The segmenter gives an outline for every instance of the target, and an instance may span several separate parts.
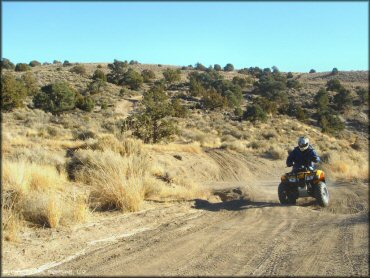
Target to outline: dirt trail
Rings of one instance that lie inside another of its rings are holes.
[[[232,187],[225,183],[215,184],[214,199],[161,205],[138,214],[134,214],[116,219],[106,219],[99,229],[116,227],[115,234],[96,235],[96,239],[87,243],[77,252],[41,267],[4,274],[29,275],[169,275],[173,276],[178,275],[283,275],[328,275],[333,276],[368,275],[368,184],[347,184],[340,183],[328,185],[333,199],[332,206],[324,209],[317,207],[313,199],[302,199],[298,206],[281,206],[276,197],[276,180],[268,180],[252,184],[234,183]],[[125,227],[119,234],[117,226]]]

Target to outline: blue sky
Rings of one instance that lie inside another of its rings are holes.
[[[301,71],[306,72],[313,68],[319,71],[330,71],[334,66],[341,70],[368,70],[368,2],[224,2],[82,2],[2,2],[2,57],[8,58],[15,63],[36,60],[41,62],[57,60],[76,62],[110,62],[114,59],[125,60],[137,60],[142,63],[182,65],[194,64],[200,62],[206,66],[217,63],[223,66],[227,63],[232,63],[237,68],[258,66],[262,68],[276,66],[283,71]]]

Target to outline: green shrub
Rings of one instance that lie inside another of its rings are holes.
[[[95,105],[95,100],[89,96],[83,96],[79,94],[76,98],[76,107],[80,109],[85,111],[90,112],[94,109]]]
[[[225,71],[234,71],[234,67],[233,64],[229,63],[225,65],[224,70]]]
[[[73,64],[71,63],[67,60],[66,59],[63,63],[64,68],[65,67],[70,66]]]
[[[364,88],[358,87],[357,86],[356,90],[355,90],[357,95],[359,99],[361,104],[364,104],[368,102],[369,98],[369,91]]]
[[[17,79],[12,75],[8,74],[6,74],[1,76],[2,96],[1,107],[3,111],[10,111],[14,109],[14,108],[23,107],[25,103],[23,103],[26,98],[27,94],[27,90],[22,81]]]
[[[202,64],[198,62],[198,63],[195,64],[195,69],[198,70],[202,71],[206,71],[207,68]]]
[[[328,80],[326,86],[328,91],[332,91],[339,92],[339,90],[343,88],[343,87],[338,79],[330,79],[332,80]]]
[[[277,66],[274,66],[271,68],[273,73],[279,73],[280,72]]]
[[[101,92],[101,90],[107,86],[106,82],[100,79],[96,79],[98,80],[94,80],[89,84],[87,89],[90,94],[96,94]]]
[[[316,73],[316,70],[315,69],[311,69],[309,72],[310,73]]]
[[[70,70],[70,72],[82,75],[86,75],[86,68],[82,65],[77,65],[73,67]]]
[[[287,78],[293,78],[294,77],[292,73],[293,72],[288,72],[287,74]]]
[[[122,85],[124,76],[125,72],[126,73],[128,66],[128,65],[127,61],[123,62],[122,61],[114,60],[115,61],[111,64],[108,64],[108,68],[112,71],[107,75],[107,81],[114,84],[121,85]]]
[[[41,92],[40,92],[34,96],[33,101],[35,107],[54,114],[59,114],[64,111],[72,110],[75,107],[76,93],[73,89],[70,88],[66,82],[55,82],[57,83],[47,85],[41,88]]]
[[[337,68],[333,68],[331,73],[333,74],[331,75],[335,75],[339,73],[337,72],[339,72]]]
[[[228,103],[226,97],[224,97],[220,94],[214,89],[212,87],[212,89],[205,91],[205,92],[201,100],[202,104],[203,104],[204,108],[212,110],[219,108],[223,108],[228,106]]]
[[[141,75],[141,74],[130,68],[123,74],[123,77],[121,83],[123,85],[127,85],[130,89],[135,90],[141,89],[140,88],[143,83],[143,78]]]
[[[30,72],[26,72],[26,73],[22,75],[22,79],[27,90],[27,94],[31,96],[33,96],[37,94],[39,92],[40,88],[36,79],[34,75]]]
[[[319,116],[318,122],[320,127],[322,128],[322,132],[327,133],[333,134],[337,134],[344,129],[345,125],[344,124],[340,119],[335,111],[334,111],[330,109],[321,113]]]
[[[248,120],[252,122],[262,121],[263,122],[267,120],[267,115],[265,111],[257,104],[253,104],[253,105],[248,106],[246,111],[244,112],[243,117],[244,120]]]
[[[324,110],[328,107],[329,103],[329,96],[327,91],[323,88],[321,88],[315,96],[314,101],[315,99],[315,106],[316,106],[318,110]]]
[[[239,106],[240,107],[236,107],[234,110],[234,114],[235,116],[240,118],[241,117],[243,116],[243,111],[241,107]]]
[[[302,87],[302,86],[298,80],[293,79],[289,79],[287,82],[287,87],[289,88],[298,89]]]
[[[171,84],[172,83],[177,82],[181,80],[181,71],[178,69],[175,70],[168,68],[167,69],[163,71],[163,75],[166,81],[167,82]]]
[[[29,65],[30,66],[32,67],[41,66],[41,63],[38,61],[34,60],[30,62]]]
[[[336,105],[338,109],[342,111],[345,110],[351,106],[353,101],[353,98],[350,91],[344,88],[341,88],[337,94],[335,95],[333,100]]]
[[[99,69],[103,68],[103,66],[99,64],[98,66],[97,64],[97,69]]]
[[[172,112],[172,116],[180,118],[184,118],[188,116],[188,112],[189,112],[186,106],[181,104],[180,100],[177,98],[175,98],[171,100],[171,106],[173,111]]]
[[[1,61],[1,69],[6,69],[13,70],[15,69],[15,65],[8,59],[4,58]]]
[[[57,60],[55,60],[54,59],[53,64],[61,64],[61,62]]]
[[[139,62],[135,60],[131,60],[129,63],[129,65],[134,65],[139,64]]]
[[[103,71],[99,69],[95,70],[95,71],[92,77],[93,80],[101,80],[105,82],[107,81],[107,78]]]
[[[236,76],[232,79],[232,81],[235,85],[239,85],[241,88],[245,88],[248,83],[248,80],[244,78]]]
[[[141,72],[142,78],[143,76],[143,81],[146,83],[148,83],[155,79],[156,76],[155,75],[154,71],[153,71],[149,69],[145,69]]]
[[[218,64],[214,64],[213,69],[216,71],[222,71],[222,67]]]
[[[168,117],[174,114],[168,98],[161,85],[156,85],[149,91],[144,93],[143,103],[145,107],[136,114],[129,117],[125,122],[122,130],[131,129],[133,135],[141,139],[146,143],[157,143],[163,140],[168,140],[179,131],[174,124]]]
[[[262,108],[262,110],[269,114],[275,115],[277,112],[278,107],[276,102],[275,101],[271,101],[267,98],[263,97],[258,97],[254,102],[254,104],[256,104]]]
[[[21,72],[30,70],[30,66],[28,64],[22,63],[18,63],[17,65],[16,63],[15,70],[16,71]]]

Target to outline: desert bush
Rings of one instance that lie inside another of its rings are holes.
[[[214,110],[218,108],[223,108],[228,106],[227,98],[218,93],[215,89],[211,89],[202,94],[204,95],[203,96],[201,100],[202,103],[205,108],[208,109]]]
[[[95,106],[95,101],[92,97],[88,96],[77,95],[76,98],[76,107],[84,111],[90,112],[93,111],[93,110]]]
[[[61,174],[52,166],[34,164],[23,161],[12,161],[5,160],[3,166],[3,206],[8,209],[12,209],[16,212],[20,214],[23,219],[39,225],[53,228],[59,226],[62,219],[67,223],[75,219],[69,219],[69,213],[74,210],[73,203],[66,189],[67,180],[65,175]]]
[[[265,111],[257,104],[253,104],[248,106],[246,111],[244,112],[243,117],[244,120],[248,120],[252,122],[261,121],[263,122],[267,120],[267,115]]]
[[[173,111],[172,116],[180,118],[184,118],[188,116],[189,111],[186,106],[181,104],[180,99],[176,98],[173,98],[171,101],[171,106]]]
[[[17,79],[12,75],[8,74],[6,74],[1,76],[2,93],[1,106],[2,110],[5,111],[10,111],[18,107],[23,107],[27,94],[27,89],[24,85],[22,81]]]
[[[287,87],[290,88],[298,89],[302,87],[302,86],[298,80],[293,79],[289,79],[287,82]]]
[[[235,85],[239,85],[242,88],[246,87],[247,83],[248,85],[248,80],[244,78],[236,76],[232,79],[232,81]]]
[[[73,67],[70,70],[70,72],[82,75],[86,75],[86,68],[82,65],[77,65]]]
[[[122,85],[127,85],[130,89],[135,90],[141,89],[140,88],[143,83],[143,78],[141,75],[141,74],[130,68],[124,73],[122,79],[120,83]]]
[[[214,64],[213,69],[216,71],[222,71],[222,69],[220,65],[218,64]]]
[[[204,71],[208,70],[207,69],[204,65],[198,62],[199,63],[196,63],[194,68],[197,70]]]
[[[317,93],[314,98],[315,102],[316,102],[315,105],[316,106],[318,110],[323,110],[327,109],[327,108],[329,104],[329,97],[328,93],[324,88],[320,88],[320,89]]]
[[[293,72],[288,72],[286,77],[289,79],[289,78],[293,78],[294,77],[292,73]]]
[[[286,159],[288,154],[285,150],[277,146],[270,146],[270,148],[264,153],[264,157],[265,156],[271,159],[276,160]]]
[[[107,81],[111,83],[121,85],[124,73],[127,71],[128,65],[127,61],[123,62],[115,59],[113,63],[112,64],[108,64],[108,68],[112,71],[107,75]]]
[[[368,102],[369,98],[369,90],[364,89],[366,88],[357,87],[355,91],[359,99],[361,104],[364,104]]]
[[[175,70],[168,68],[167,69],[163,71],[163,75],[166,81],[167,82],[171,84],[172,83],[177,82],[181,80],[181,71],[179,69]]]
[[[342,111],[347,109],[352,105],[353,99],[353,98],[350,91],[344,88],[341,88],[338,93],[334,96],[333,100],[338,109],[338,110]]]
[[[6,69],[13,70],[15,69],[15,65],[8,59],[5,58],[1,59],[1,69]]]
[[[17,65],[16,63],[15,70],[15,71],[20,72],[26,71],[30,70],[30,66],[28,64],[22,63],[18,63]]]
[[[316,70],[315,69],[311,69],[309,72],[310,73],[316,73]]]
[[[39,61],[35,60],[34,60],[30,62],[29,65],[30,66],[32,67],[41,66],[41,63]]]
[[[105,81],[101,79],[96,79],[89,83],[88,88],[87,86],[87,91],[91,94],[95,94],[100,93],[102,89],[106,88],[107,85]]]
[[[318,121],[319,125],[322,129],[322,132],[334,134],[337,134],[344,129],[345,126],[341,119],[338,116],[336,112],[330,109],[326,109],[328,110],[322,111],[320,112]]]
[[[33,101],[35,107],[54,114],[59,114],[65,111],[71,110],[75,107],[75,103],[76,93],[73,89],[70,88],[66,82],[55,82],[57,83],[47,85],[42,87],[40,92],[34,96]]]
[[[332,80],[328,80],[326,84],[326,87],[328,91],[332,91],[339,92],[340,89],[342,89],[342,86],[339,80],[337,79],[330,79]]]
[[[275,115],[277,112],[277,105],[275,101],[270,101],[268,98],[264,97],[260,97],[255,99],[254,103],[260,106],[263,110],[264,111],[269,114]]]
[[[34,74],[33,74],[30,72],[26,72],[26,73],[22,75],[22,79],[27,90],[27,94],[31,96],[33,96],[37,94],[39,92],[40,88]]]
[[[146,83],[148,83],[155,79],[156,76],[155,75],[154,71],[148,69],[144,69],[141,73],[142,77],[143,77],[143,81]]]
[[[72,65],[72,63],[71,63],[67,60],[66,59],[63,63],[63,67],[67,67]]]
[[[60,61],[56,60],[55,61],[54,59],[53,64],[62,64]]]
[[[279,73],[280,72],[277,66],[272,66],[271,68],[273,73]]]
[[[234,71],[234,67],[233,64],[232,64],[229,63],[225,65],[224,70],[225,71]]]
[[[339,72],[337,68],[333,68],[331,74],[334,75],[338,74],[338,72]]]
[[[146,155],[136,156],[123,156],[110,150],[99,151],[87,150],[78,150],[75,154],[75,159],[79,160],[81,165],[76,174],[76,179],[81,182],[85,183],[91,187],[90,198],[91,205],[99,208],[108,209],[119,209],[123,211],[139,211],[145,195],[144,181],[149,172],[149,161]]]
[[[100,80],[105,82],[106,80],[107,82],[107,78],[103,71],[99,69],[95,70],[95,71],[92,77],[93,80]]]
[[[123,127],[123,130],[130,129],[133,131],[133,135],[141,139],[146,143],[157,143],[163,140],[171,139],[178,131],[173,120],[169,119],[170,116],[174,114],[170,104],[169,99],[164,90],[163,86],[157,85],[147,92],[144,93],[143,102],[145,108],[138,111],[138,113],[133,115],[128,118]]]

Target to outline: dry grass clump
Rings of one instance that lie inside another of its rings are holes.
[[[35,224],[53,228],[58,227],[61,221],[67,224],[81,220],[83,218],[76,219],[70,216],[75,209],[75,204],[70,196],[70,189],[73,189],[69,185],[66,176],[63,172],[58,172],[56,168],[48,165],[39,165],[23,160],[13,161],[3,160],[3,188],[2,205],[4,210],[11,210],[11,214],[18,215],[23,219]],[[79,205],[83,205],[83,202],[79,202]]]
[[[334,179],[351,180],[355,179],[364,180],[368,180],[368,171],[369,163],[365,153],[360,153],[351,151],[349,152],[336,152],[324,153],[322,156],[323,162],[323,168],[327,173],[327,177]]]
[[[123,211],[137,211],[140,209],[145,193],[143,182],[149,172],[149,161],[147,155],[133,155],[123,156],[109,149],[104,151],[94,150],[78,150],[75,154],[75,159],[81,162],[80,167],[76,169],[75,176],[76,180],[84,183],[90,186],[90,200],[92,205],[98,208],[107,209],[117,208]]]
[[[2,226],[4,234],[4,239],[8,241],[12,241],[14,242],[19,241],[19,235],[24,225],[22,220],[20,214],[15,211],[12,209],[3,209],[2,212]]]
[[[160,144],[148,145],[143,145],[144,148],[148,150],[152,150],[158,152],[182,152],[189,153],[198,154],[202,153],[202,149],[199,143],[200,142],[192,142],[194,143],[182,144],[171,143],[164,145]]]
[[[274,146],[270,146],[270,147],[264,154],[266,157],[271,159],[276,160],[286,159],[288,154],[288,152],[282,148],[278,146],[272,145]]]
[[[136,155],[140,155],[143,151],[143,146],[142,141],[129,138],[126,138],[122,140],[120,140],[115,136],[111,134],[109,134],[99,138],[98,141],[93,144],[89,146],[94,150],[98,150],[102,151],[106,150],[110,150],[117,153],[121,154],[123,156]]]
[[[232,141],[227,141],[222,143],[221,148],[238,152],[243,153],[247,151],[246,146],[244,142],[239,140],[236,140]]]
[[[277,138],[278,136],[277,132],[274,130],[270,130],[262,133],[262,137],[267,140],[271,139],[272,138]]]

